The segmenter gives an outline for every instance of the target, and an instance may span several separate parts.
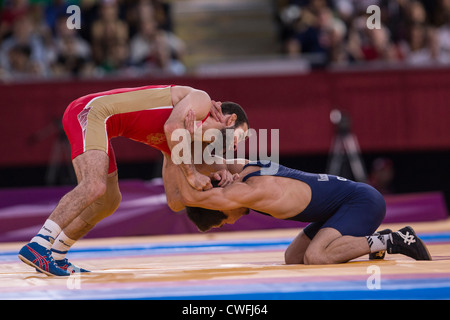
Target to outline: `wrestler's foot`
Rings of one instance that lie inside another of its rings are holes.
[[[30,242],[21,249],[18,256],[23,262],[35,268],[39,271],[47,275],[66,276],[70,276],[70,273],[60,268],[56,263],[53,257],[52,258],[51,250],[48,249],[35,242]]]
[[[377,252],[371,253],[369,255],[369,260],[379,260],[384,259],[386,251],[387,250],[382,250]],[[385,235],[393,232],[392,231],[391,229],[383,229],[385,230],[378,231],[372,235],[375,235],[373,236],[381,235]]]
[[[60,260],[55,260],[56,265],[63,270],[70,273],[88,273],[92,271],[90,271],[76,266],[70,262],[69,262],[67,258]],[[41,272],[40,270],[36,269],[36,271]]]
[[[420,238],[418,238],[414,231],[411,227],[407,226],[398,231],[394,232],[389,235],[389,239],[387,245],[387,251],[389,254],[398,253],[406,255],[416,260],[433,260],[426,246]]]
[[[69,262],[67,258],[66,258],[62,260],[55,260],[56,264],[62,269],[70,273],[86,273],[91,272],[91,271],[78,267]]]

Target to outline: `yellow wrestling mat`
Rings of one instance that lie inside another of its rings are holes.
[[[17,253],[24,243],[0,243],[0,299],[164,299],[261,300],[334,299],[450,299],[450,220],[424,223],[409,223],[427,245],[434,261],[416,261],[402,255],[387,255],[384,261],[371,261],[365,256],[344,264],[311,266],[284,264],[284,250],[301,229],[285,229],[239,232],[224,232],[200,234],[94,239],[79,240],[67,257],[76,265],[91,270],[91,273],[77,274],[65,278],[51,277],[38,273],[17,258]],[[380,225],[380,229],[388,227],[396,231],[405,224]]]

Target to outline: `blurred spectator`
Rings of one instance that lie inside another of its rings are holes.
[[[94,65],[91,58],[91,51],[89,43],[80,37],[76,29],[69,29],[66,25],[66,16],[61,16],[56,19],[55,26],[56,30],[54,43],[56,52],[56,58],[52,65],[53,75],[59,77],[79,76],[84,77],[92,76]]]
[[[8,60],[9,64],[7,69],[0,71],[0,78],[5,80],[16,79],[26,79],[32,76],[39,75],[39,69],[37,64],[33,63],[31,59],[31,48],[27,45],[23,45],[17,44],[11,48],[8,52]]]
[[[101,0],[99,8],[99,19],[92,24],[91,33],[91,38],[92,52],[94,61],[98,66],[106,71],[114,71],[116,68],[115,56],[114,49],[124,44],[128,44],[129,36],[128,24],[119,18],[118,5],[117,0]]]
[[[435,18],[437,28],[436,33],[436,40],[438,47],[438,59],[443,63],[450,64],[450,0],[439,0],[438,3],[436,19]]]
[[[99,0],[79,0],[79,4],[81,13],[81,28],[82,29],[78,30],[81,37],[90,43],[92,43],[91,36],[92,25],[98,18]]]
[[[401,58],[409,64],[416,65],[427,64],[434,61],[438,61],[438,51],[436,34],[436,30],[423,24],[412,24],[409,28],[406,40],[400,41],[399,50]]]
[[[18,65],[17,66],[18,61],[23,61],[26,56],[29,60],[26,64],[20,63],[22,67],[26,65],[32,65],[32,68],[21,68],[20,74],[22,75],[30,72],[30,75],[48,76],[48,62],[44,45],[38,34],[34,31],[32,22],[28,15],[24,15],[14,21],[12,28],[12,35],[3,41],[0,48],[0,67],[3,71],[3,75],[8,74],[13,77],[16,74]],[[12,55],[9,52],[14,48]]]
[[[5,0],[3,4],[2,10],[0,14],[0,41],[11,34],[13,25],[16,20],[21,18],[28,13],[28,0]]]
[[[434,1],[418,0],[278,0],[279,7],[278,18],[280,25],[280,40],[283,44],[283,52],[292,55],[301,55],[312,61],[306,53],[313,53],[325,55],[327,63],[351,63],[388,62],[403,61],[409,64],[438,63],[450,64],[450,0],[438,0]],[[376,5],[380,8],[381,16],[381,29],[368,29],[366,24],[369,16],[366,12],[369,5]]]
[[[428,14],[432,17],[430,17],[430,20],[436,27],[440,27],[445,25],[449,26],[450,22],[450,1],[448,0],[434,0],[436,1],[432,1],[434,10],[433,10]]]
[[[159,71],[167,72],[173,74],[184,74],[185,68],[180,60],[184,52],[184,43],[172,33],[159,28],[156,20],[154,8],[149,1],[141,1],[139,8],[139,29],[137,33],[131,40],[130,47],[131,63],[136,66],[144,67],[146,72]]]
[[[82,77],[111,75],[132,75],[153,74],[162,72],[174,74],[181,74],[185,72],[185,67],[181,62],[185,47],[184,43],[171,32],[170,4],[157,0],[4,0],[0,0],[1,16],[0,31],[0,68],[2,75],[14,80],[14,74],[22,73],[24,79],[30,73],[40,76],[64,77],[69,76]],[[81,9],[81,30],[68,29],[65,23],[70,14],[65,11],[70,4],[77,4]],[[15,48],[10,56],[8,50]],[[29,59],[29,63],[23,62]]]
[[[140,22],[142,19],[142,17],[148,15],[150,9],[152,12],[153,19],[155,20],[158,27],[163,30],[171,32],[173,31],[172,21],[170,15],[170,3],[164,3],[158,0],[122,0],[122,10],[129,27],[130,31],[130,35],[134,36],[140,28]]]
[[[396,61],[395,48],[390,40],[390,33],[386,26],[382,24],[380,29],[368,29],[366,23],[368,16],[366,15],[361,15],[353,20],[350,28],[349,29],[347,50],[350,61],[360,62],[377,61]]]
[[[187,46],[173,32],[170,14],[170,1],[156,0],[0,0],[0,68],[2,75],[14,80],[14,75],[19,74],[22,79],[28,74],[35,77],[68,76],[102,76],[106,74],[128,75],[181,74],[187,72],[183,62]],[[321,67],[333,64],[361,64],[399,61],[414,65],[433,63],[450,64],[450,0],[276,0],[282,52],[289,55],[306,59],[315,67]],[[64,30],[63,17],[68,18],[67,7],[73,3],[81,7],[81,30]],[[381,29],[369,30],[366,26],[368,15],[366,11],[369,5],[378,5],[381,10]]]
[[[44,14],[45,12],[45,19],[46,23],[48,26],[52,31],[56,31],[58,18],[66,14],[66,12],[68,5],[68,1],[64,0],[53,0],[51,1],[47,1],[48,3],[45,7]]]
[[[340,19],[334,16],[332,11],[327,5],[325,0],[312,0],[309,5],[298,11],[298,17],[292,25],[292,34],[287,37],[286,47],[286,51],[289,55],[316,54],[321,63],[326,64],[331,61],[336,62],[341,61],[344,57],[343,42],[346,31],[346,26]],[[296,14],[291,6],[291,14]]]
[[[106,56],[106,60],[104,62],[101,66],[101,69],[98,75],[101,76],[105,74],[120,76],[133,76],[138,75],[138,70],[132,67],[130,62],[129,53],[129,47],[128,43],[123,40],[118,40],[111,43],[109,47],[109,50]]]
[[[410,1],[406,11],[407,13],[406,17],[407,31],[405,39],[399,42],[398,47],[401,58],[408,63],[413,65],[428,64],[432,62],[446,63],[450,62],[448,54],[446,52],[445,45],[450,41],[444,31],[448,25],[444,23],[442,27],[438,29],[433,25],[428,23],[427,14],[425,8],[421,2],[416,0],[414,1]],[[441,8],[441,12],[445,12],[445,8]]]
[[[28,15],[32,24],[33,32],[37,38],[41,41],[44,48],[44,52],[46,64],[49,66],[56,57],[56,52],[54,47],[54,43],[53,34],[45,18],[45,7],[43,2],[48,0],[32,0],[29,6],[29,11]],[[50,76],[50,74],[47,75]]]

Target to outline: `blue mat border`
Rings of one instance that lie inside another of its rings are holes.
[[[206,253],[250,251],[254,251],[281,250],[286,248],[292,240],[292,238],[278,238],[274,239],[261,239],[238,241],[218,241],[214,240],[206,241],[161,243],[102,246],[88,247],[73,247],[68,255],[72,258],[95,258],[119,256],[162,255]],[[425,233],[417,235],[426,243],[430,244],[450,242],[450,232],[440,232],[438,233]],[[17,251],[4,251],[0,253],[0,262],[17,261]]]

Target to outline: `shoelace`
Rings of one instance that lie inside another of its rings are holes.
[[[399,234],[407,245],[409,245],[416,242],[414,235],[411,234],[410,236],[409,231],[406,232],[406,234],[403,234],[399,231],[396,233]]]
[[[56,262],[54,258],[51,253],[51,249],[47,249],[46,251],[48,259],[50,262],[52,264],[58,268],[62,269],[64,271],[68,272],[68,271],[63,269],[60,267],[59,266]],[[68,261],[66,257],[63,261],[64,261],[67,265]]]
[[[70,273],[74,273],[78,271],[78,268],[74,266],[74,265],[69,262],[67,258],[62,259],[64,260],[59,260],[61,261],[58,266],[61,265],[60,268]]]
[[[51,253],[51,250],[47,249],[46,250],[46,254],[45,258],[47,258],[51,263],[56,265],[56,263]]]
[[[68,266],[69,263],[67,258],[63,258],[65,259],[59,260],[57,261],[62,261],[58,263],[61,264],[67,264]]]

